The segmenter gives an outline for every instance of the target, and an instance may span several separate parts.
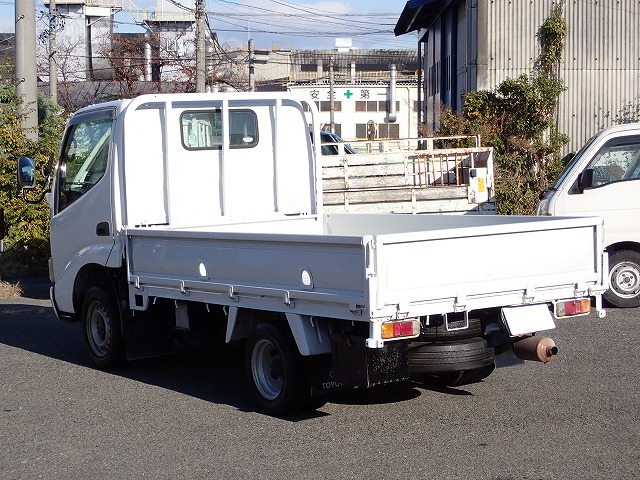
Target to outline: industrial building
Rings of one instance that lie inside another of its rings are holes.
[[[396,35],[419,31],[419,49],[425,80],[423,88],[424,108],[421,112],[428,127],[438,129],[438,113],[444,105],[460,111],[467,91],[475,90],[491,90],[505,79],[531,73],[540,48],[537,36],[538,29],[550,14],[554,0],[521,1],[491,0],[412,0],[407,2],[395,28]],[[598,131],[613,124],[638,119],[640,98],[640,37],[640,4],[635,0],[619,0],[611,2],[577,0],[562,3],[568,27],[568,32],[560,74],[567,89],[559,98],[559,130],[571,137],[567,150],[575,150]]]

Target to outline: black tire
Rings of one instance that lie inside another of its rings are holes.
[[[83,299],[81,318],[84,345],[90,361],[97,367],[101,369],[110,369],[122,366],[126,361],[124,342],[121,329],[121,316],[115,296],[110,289],[102,286],[92,286],[86,290]]]
[[[468,328],[461,330],[447,331],[444,321],[441,325],[435,325],[427,327],[422,333],[419,339],[430,342],[436,342],[448,340],[453,340],[471,338],[480,336],[482,332],[482,327],[480,319],[474,318],[469,318]]]
[[[264,412],[270,415],[277,416],[288,414],[307,408],[322,406],[312,402],[303,359],[297,350],[294,340],[285,335],[273,324],[261,323],[253,331],[246,345],[245,360],[245,369],[250,391],[256,402]]]
[[[444,342],[412,343],[407,350],[408,358],[409,373],[423,373],[438,375],[474,370],[493,365],[495,358],[495,352],[493,348],[488,346],[486,340],[480,337],[456,340]]]
[[[609,304],[617,307],[626,308],[636,307],[640,306],[640,253],[633,250],[620,250],[609,254],[609,288],[604,295],[605,299]]]

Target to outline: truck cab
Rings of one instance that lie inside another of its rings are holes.
[[[538,215],[559,216],[598,216],[604,219],[604,242],[609,264],[609,288],[604,297],[610,304],[620,307],[636,307],[640,305],[640,124],[627,124],[608,128],[590,139],[582,149],[572,158],[562,175],[540,203],[538,209]]]

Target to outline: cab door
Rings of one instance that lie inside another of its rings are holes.
[[[75,314],[72,302],[72,294],[77,274],[84,265],[93,264],[105,265],[114,246],[114,230],[112,208],[111,168],[112,142],[115,109],[107,108],[74,116],[67,127],[60,158],[54,178],[53,189],[52,215],[50,229],[54,291],[55,300],[60,311]]]

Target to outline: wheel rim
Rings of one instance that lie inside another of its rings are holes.
[[[637,296],[640,291],[640,265],[634,262],[628,261],[624,261],[614,266],[610,273],[609,280],[611,289],[620,297],[625,298],[632,298]]]
[[[255,385],[261,396],[268,400],[274,400],[281,393],[284,383],[283,362],[280,352],[270,340],[262,339],[257,341],[252,351],[251,362],[252,373]]]
[[[101,358],[105,357],[109,353],[112,342],[112,323],[108,312],[102,302],[96,300],[91,303],[88,309],[87,314],[89,319],[86,325],[87,332],[86,332],[90,348],[95,355]]]

